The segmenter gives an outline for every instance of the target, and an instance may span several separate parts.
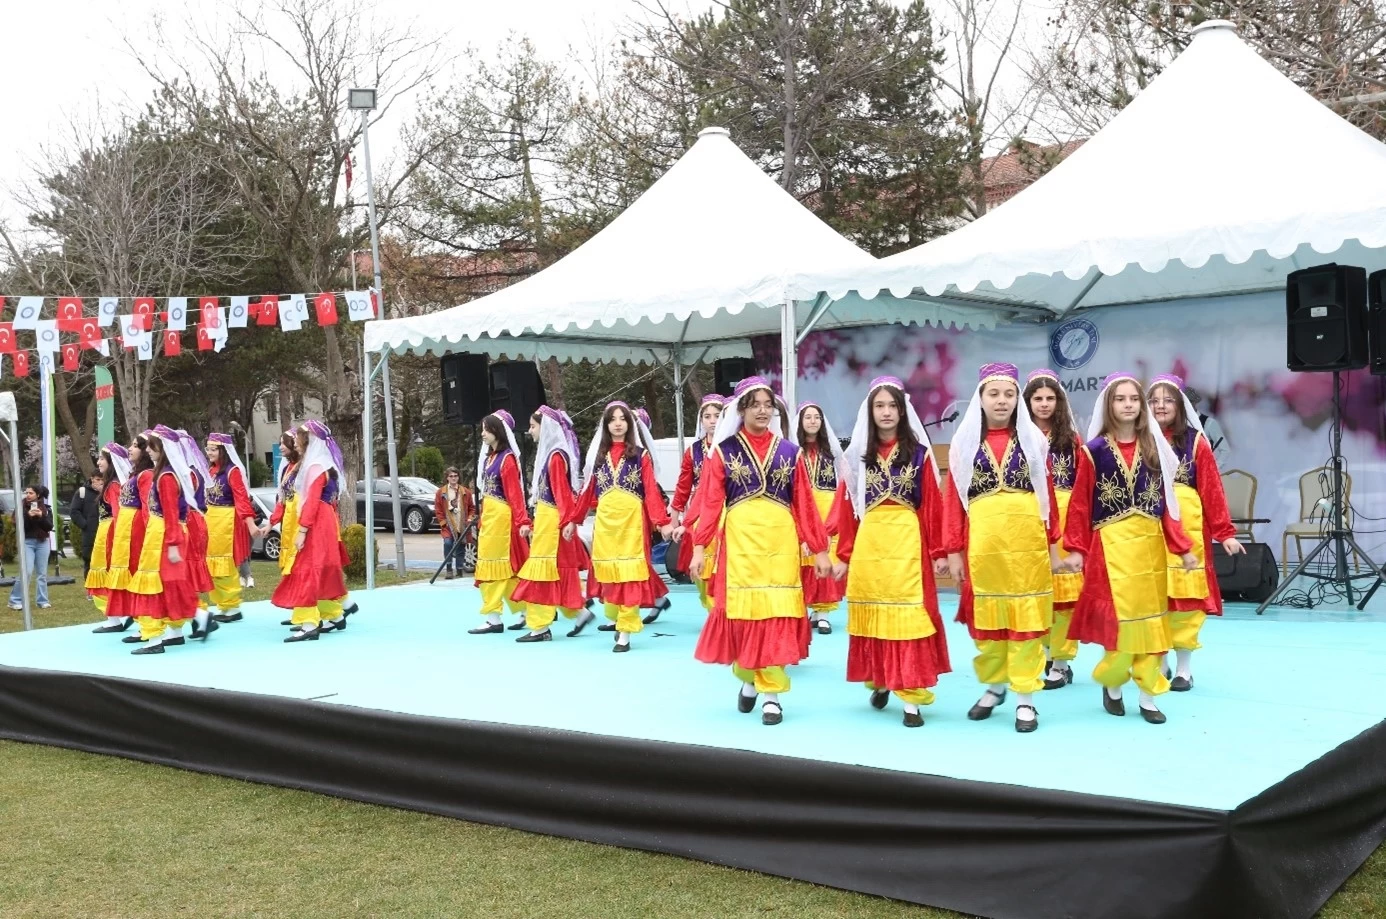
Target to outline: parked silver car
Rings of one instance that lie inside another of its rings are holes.
[[[276,562],[280,555],[280,525],[276,523],[265,537],[253,537],[251,550],[253,557],[261,557]],[[277,490],[272,487],[249,488],[249,493],[256,512],[256,522],[261,525],[271,516],[276,502]]]

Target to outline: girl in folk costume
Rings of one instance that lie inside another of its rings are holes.
[[[207,565],[213,584],[211,596],[219,611],[213,618],[222,624],[242,620],[240,608],[242,587],[238,572],[242,563],[250,558],[252,535],[256,530],[253,507],[247,490],[248,474],[230,434],[212,433],[206,443],[206,458],[208,462],[207,505],[206,519],[209,537]]]
[[[1154,377],[1146,393],[1154,415],[1178,462],[1174,477],[1174,489],[1178,502],[1180,520],[1199,565],[1192,570],[1185,570],[1177,558],[1169,557],[1169,606],[1172,643],[1178,664],[1169,688],[1176,693],[1192,689],[1191,655],[1201,647],[1198,637],[1206,616],[1222,614],[1222,600],[1214,569],[1210,563],[1213,540],[1220,543],[1229,556],[1246,551],[1236,537],[1213,451],[1195,410],[1184,390],[1184,380],[1172,374],[1164,374]]]
[[[942,513],[937,471],[929,438],[898,378],[882,377],[873,380],[860,408],[846,455],[847,482],[836,510],[839,558],[847,567],[846,589],[849,639],[847,681],[865,683],[873,707],[884,710],[892,693],[904,703],[903,725],[913,728],[925,724],[919,707],[932,703],[938,676],[951,670],[943,623],[938,610],[935,574],[946,569],[941,536]]]
[[[1070,569],[1082,569],[1086,576],[1069,631],[1076,640],[1102,645],[1107,652],[1092,673],[1101,686],[1103,710],[1118,717],[1126,714],[1121,687],[1132,678],[1140,688],[1139,707],[1144,720],[1159,725],[1167,720],[1154,701],[1170,687],[1160,665],[1172,642],[1168,618],[1168,553],[1180,555],[1187,570],[1199,566],[1180,522],[1174,481],[1179,462],[1166,440],[1158,434],[1158,425],[1134,376],[1120,371],[1106,377],[1088,430],[1089,440],[1079,454],[1079,464],[1064,535]]]
[[[344,465],[340,451],[326,425],[314,419],[301,426],[297,434],[297,447],[300,457],[293,486],[297,512],[294,559],[290,569],[277,587],[271,599],[275,606],[292,610],[292,622],[296,629],[284,642],[291,643],[317,639],[321,633],[346,629],[343,603],[347,594],[339,545],[340,531],[336,507]]]
[[[106,624],[94,629],[96,633],[124,632],[133,620],[129,617],[108,615],[108,603],[111,593],[108,585],[117,518],[121,508],[121,495],[126,482],[131,479],[131,466],[127,449],[119,444],[107,443],[98,456],[98,470],[103,482],[98,505],[99,524],[93,546],[91,565],[85,585],[98,610],[107,618]],[[128,559],[128,537],[131,521],[127,520],[125,530]],[[133,493],[135,485],[132,481],[130,488]]]
[[[585,488],[564,520],[563,538],[575,539],[576,527],[595,505],[591,570],[588,580],[588,596],[601,600],[616,632],[615,652],[627,652],[631,646],[629,636],[644,629],[638,609],[653,606],[668,590],[654,571],[650,555],[650,529],[657,526],[666,539],[671,532],[651,453],[640,444],[650,442],[631,409],[623,402],[608,403],[585,458]]]
[[[803,546],[812,553],[818,576],[829,576],[828,538],[813,497],[810,479],[799,447],[770,428],[777,415],[782,427],[790,415],[764,378],[751,376],[737,384],[734,394],[735,406],[724,413],[714,436],[717,445],[703,468],[691,566],[701,570],[707,546],[720,534],[720,543],[711,592],[713,606],[698,641],[694,656],[705,663],[730,664],[741,683],[737,699],[738,710],[748,714],[763,693],[762,724],[780,724],[784,710],[778,696],[791,688],[785,668],[808,657],[810,633],[806,617],[800,567]]]
[[[1060,567],[1057,505],[1048,474],[1048,441],[1020,405],[1019,371],[1013,364],[993,363],[981,367],[977,389],[949,447],[949,481],[945,496],[945,537],[950,574],[959,582],[959,621],[966,623],[978,650],[973,669],[987,690],[967,714],[972,721],[986,720],[1004,699],[1008,688],[1017,694],[1015,730],[1022,733],[1034,732],[1039,724],[1032,694],[1043,688],[1044,640],[1053,624],[1053,572]]]
[[[123,596],[128,590],[142,551],[148,516],[147,506],[149,493],[153,485],[152,465],[149,458],[147,439],[142,435],[134,438],[128,447],[129,470],[121,488],[118,508],[110,533],[110,549],[106,583],[108,593],[106,614],[109,621],[132,622],[136,614],[129,598]],[[143,640],[138,632],[121,640],[125,643],[139,643]]]
[[[641,446],[651,458],[653,463],[658,463],[657,454],[654,448],[654,439],[651,432],[651,420],[648,411],[643,407],[636,407],[634,411],[636,422],[636,431]],[[665,594],[656,592],[650,612],[643,617],[642,623],[646,625],[654,623],[663,612],[670,608],[671,602]],[[616,623],[609,622],[598,626],[599,631],[616,631]],[[655,488],[660,491],[662,501],[666,498],[656,476]],[[666,511],[667,516],[672,516]]]
[[[113,594],[111,603],[117,614],[136,617],[141,633],[124,640],[144,642],[144,646],[131,652],[137,655],[162,654],[167,647],[185,644],[181,627],[197,613],[198,599],[190,579],[187,558],[187,539],[181,519],[196,499],[175,432],[160,424],[132,444],[131,455],[134,460],[136,449],[143,451],[136,468],[149,464],[139,473],[138,484],[145,523],[138,557],[124,591]]]
[[[298,447],[296,433],[292,430],[283,432],[280,439],[280,462],[278,466],[276,504],[270,518],[258,531],[257,535],[266,536],[274,524],[280,524],[280,555],[278,560],[281,576],[286,575],[291,568],[296,549],[295,544],[298,526],[297,519],[299,507],[295,499],[294,486],[301,457]],[[293,623],[287,619],[283,624],[288,625]]]
[[[205,638],[218,627],[214,622],[209,628],[210,612],[206,598],[213,591],[213,583],[207,568],[208,531],[205,516],[206,506],[206,484],[210,477],[205,456],[194,438],[182,429],[176,429],[177,447],[181,451],[185,468],[187,469],[195,500],[187,509],[184,526],[188,539],[188,562],[189,578],[195,591],[199,596],[198,612],[192,623],[193,638]]]
[[[502,610],[506,605],[523,616],[526,607],[513,596],[517,586],[517,575],[526,562],[529,548],[520,532],[531,525],[526,506],[519,461],[520,455],[513,431],[513,418],[507,411],[501,410],[485,417],[482,423],[483,450],[478,462],[477,494],[481,509],[478,533],[478,556],[474,574],[475,582],[482,592],[481,614],[488,618],[484,625],[469,630],[469,634],[503,633]],[[525,627],[523,619],[511,629]]]
[[[816,507],[830,537],[829,560],[835,567],[839,560],[835,552],[837,527],[836,516],[832,511],[839,492],[843,487],[848,475],[845,457],[840,444],[820,405],[806,401],[799,406],[796,424],[796,438],[799,445]],[[829,634],[833,631],[827,615],[837,608],[844,594],[844,583],[840,577],[819,577],[814,569],[813,558],[806,552],[803,557],[801,575],[809,619],[819,634]]]
[[[1077,453],[1083,442],[1068,397],[1055,371],[1041,368],[1029,374],[1023,396],[1030,417],[1047,438],[1049,446],[1049,470],[1056,500],[1059,529],[1061,534],[1065,525],[1077,468]],[[1054,621],[1045,642],[1048,660],[1044,685],[1045,690],[1061,689],[1073,682],[1071,662],[1076,656],[1079,643],[1069,635],[1072,612],[1081,591],[1083,574],[1065,569],[1053,575],[1054,591]]]
[[[582,539],[561,537],[562,521],[571,512],[579,487],[579,461],[569,429],[558,411],[543,405],[531,417],[529,433],[538,445],[530,491],[536,502],[534,523],[520,527],[520,535],[530,540],[529,555],[519,572],[514,598],[525,605],[526,624],[531,632],[517,639],[521,643],[551,641],[551,627],[559,608],[568,619],[578,618],[568,637],[576,637],[595,617],[585,606],[580,574],[590,566]]]
[[[705,395],[699,407],[699,419],[703,434],[684,451],[679,477],[670,506],[672,520],[675,525],[691,529],[695,516],[691,518],[704,464],[715,446],[713,438],[727,401],[720,394]],[[693,551],[692,540],[685,535],[679,539],[678,567],[694,581],[704,608],[711,609],[712,603],[707,590],[707,581],[690,568]]]

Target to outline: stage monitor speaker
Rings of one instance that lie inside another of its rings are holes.
[[[491,398],[487,368],[488,360],[485,355],[460,353],[445,355],[440,362],[444,420],[450,424],[478,424],[490,410]]]
[[[715,391],[719,394],[728,397],[733,395],[736,385],[742,380],[755,375],[756,371],[754,360],[749,358],[726,358],[714,361]]]
[[[1359,369],[1367,366],[1368,356],[1366,317],[1366,271],[1362,268],[1331,263],[1294,272],[1288,275],[1286,290],[1287,332],[1287,367],[1293,371],[1323,372]]]
[[[1271,548],[1264,543],[1244,542],[1245,553],[1237,556],[1229,556],[1218,542],[1212,544],[1214,568],[1220,590],[1226,599],[1237,599],[1259,603],[1272,596],[1279,582],[1279,569]]]
[[[1369,367],[1372,374],[1379,375],[1386,375],[1386,268],[1371,274],[1368,280],[1368,311]]]
[[[536,365],[533,361],[511,361],[490,364],[490,411],[507,410],[515,420],[517,437],[528,430],[528,419],[546,400],[546,393]]]

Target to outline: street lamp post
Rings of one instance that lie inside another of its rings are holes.
[[[411,457],[411,477],[417,477],[416,464],[416,457],[417,449],[425,444],[424,439],[416,432],[411,442],[410,459]]]

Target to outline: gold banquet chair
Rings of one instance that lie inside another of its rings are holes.
[[[1258,482],[1255,476],[1243,470],[1231,469],[1222,473],[1221,478],[1231,519],[1236,529],[1235,537],[1245,542],[1254,542],[1254,524],[1270,522],[1265,518],[1255,518],[1254,513]]]
[[[1326,536],[1332,526],[1332,496],[1324,494],[1325,488],[1331,488],[1332,469],[1328,467],[1320,467],[1304,473],[1299,480],[1300,505],[1299,520],[1286,526],[1282,535],[1282,574],[1287,575],[1294,566],[1288,558],[1288,544],[1291,539],[1295,540],[1297,557],[1294,565],[1303,559],[1303,541],[1307,538],[1316,542]],[[1353,519],[1350,504],[1352,482],[1350,474],[1342,473],[1344,511],[1343,524],[1346,529],[1351,529]],[[1354,572],[1360,570],[1360,558],[1354,548],[1352,554]]]

